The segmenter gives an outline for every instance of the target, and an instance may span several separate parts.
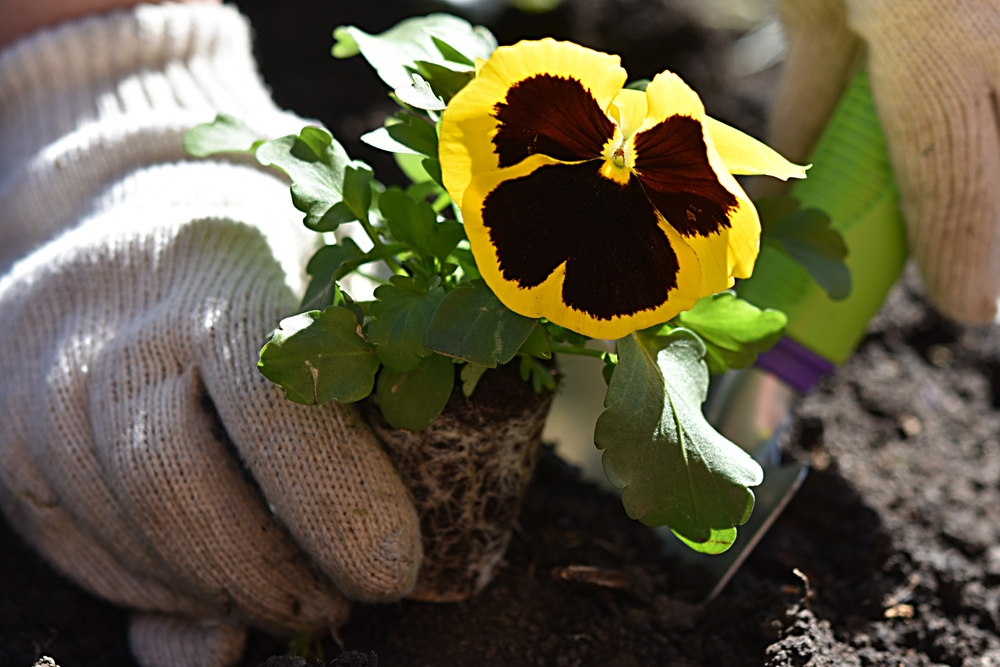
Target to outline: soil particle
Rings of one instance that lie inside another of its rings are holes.
[[[308,662],[300,656],[271,656],[258,667],[378,667],[378,656],[373,652],[364,653],[355,651],[346,651],[329,662],[318,661],[314,662]]]
[[[862,661],[856,651],[835,639],[829,621],[817,619],[813,613],[807,609],[797,610],[790,609],[786,616],[791,625],[781,630],[781,639],[767,648],[765,655],[767,667],[803,667],[807,664],[811,667],[861,667]]]

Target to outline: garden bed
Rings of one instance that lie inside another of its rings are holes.
[[[891,295],[856,356],[838,375],[827,379],[797,406],[799,416],[785,455],[815,465],[801,491],[720,597],[705,607],[690,604],[690,591],[698,576],[659,559],[658,542],[649,530],[626,518],[618,500],[577,479],[575,471],[549,452],[544,452],[504,564],[495,582],[479,596],[460,604],[416,603],[359,607],[339,635],[346,649],[377,653],[382,667],[548,665],[642,666],[647,665],[1000,665],[1000,410],[996,404],[1000,379],[1000,331],[995,327],[973,328],[950,325],[926,307],[913,275]],[[124,666],[133,664],[127,650],[126,614],[77,590],[49,570],[4,526],[0,535],[0,665],[30,665],[39,654],[53,655],[62,665]],[[255,633],[243,665],[255,667],[285,648],[279,641]],[[324,655],[335,656],[341,649],[327,639]],[[809,590],[794,572],[796,568],[809,580]]]

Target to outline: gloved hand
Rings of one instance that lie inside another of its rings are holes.
[[[144,210],[119,210],[91,221],[21,262],[0,286],[0,320],[6,323],[5,343],[0,350],[0,422],[0,491],[11,522],[64,573],[99,595],[121,605],[157,613],[133,623],[132,646],[145,665],[164,664],[155,654],[179,649],[143,645],[174,627],[167,642],[185,643],[194,628],[162,614],[230,620],[234,625],[200,625],[202,633],[225,633],[237,652],[243,623],[285,634],[330,629],[345,621],[348,598],[379,602],[399,598],[415,585],[420,549],[417,519],[405,488],[354,407],[331,404],[313,408],[296,405],[256,371],[255,360],[260,344],[280,317],[292,311],[296,303],[265,237],[253,227],[226,220],[185,220],[182,212],[171,226],[143,224]],[[241,185],[264,194],[268,186],[243,176]],[[154,177],[135,187],[159,189],[168,184]]]
[[[396,600],[415,586],[421,555],[419,524],[408,491],[353,406],[304,407],[291,402],[256,370],[257,352],[280,318],[295,312],[302,264],[314,241],[289,203],[287,182],[249,162],[186,162],[180,142],[184,129],[213,115],[185,108],[149,109],[171,84],[183,103],[198,98],[198,84],[238,109],[256,108],[259,126],[284,134],[288,128],[253,77],[245,25],[232,8],[145,8],[40,38],[0,57],[0,145],[10,148],[0,174],[0,229],[12,242],[47,228],[55,234],[0,277],[0,321],[5,325],[0,366],[0,506],[12,525],[60,571],[99,596],[137,610],[130,629],[131,646],[142,667],[222,666],[239,659],[247,624],[285,635],[326,631],[344,622],[351,600]],[[117,104],[115,114],[68,125],[66,117]],[[258,90],[240,99],[234,79],[251,77]],[[80,70],[63,79],[42,69],[68,66]],[[131,57],[138,73],[114,71]],[[51,106],[31,112],[39,99]]]
[[[929,297],[944,314],[966,323],[985,323],[995,319],[1000,285],[1000,110],[996,89],[1000,83],[1000,3],[996,0],[778,0],[790,47],[784,77],[772,112],[770,145],[793,161],[806,161],[866,45],[867,66],[876,108],[884,130],[906,220],[910,251],[921,271]]]

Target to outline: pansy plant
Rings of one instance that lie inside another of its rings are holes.
[[[321,247],[306,268],[312,277],[299,314],[283,320],[261,352],[259,370],[299,403],[353,402],[375,393],[385,418],[395,427],[419,431],[435,421],[458,384],[467,397],[488,369],[514,362],[537,392],[556,389],[552,353],[590,355],[604,359],[608,394],[595,433],[609,479],[620,490],[627,513],[649,525],[667,525],[692,548],[713,554],[727,549],[750,514],[762,471],[749,455],[713,430],[701,413],[710,374],[747,366],[782,335],[786,318],[778,311],[758,309],[728,291],[736,279],[750,276],[762,238],[759,215],[733,174],[764,174],[784,179],[804,177],[805,170],[743,133],[707,116],[699,97],[673,73],[663,71],[646,84],[629,84],[618,57],[548,38],[498,48],[490,32],[451,16],[437,14],[405,21],[378,36],[347,26],[335,30],[335,57],[365,56],[391,90],[402,111],[361,139],[391,153],[414,183],[405,188],[381,186],[367,165],[352,161],[328,131],[308,126],[295,136],[263,141],[236,119],[224,115],[187,133],[184,145],[196,157],[239,150],[285,172],[292,181],[292,201],[309,229],[326,234],[357,220],[370,242],[365,250],[349,237]],[[354,302],[340,282],[354,272],[382,281],[371,302]],[[794,220],[776,225],[792,248],[812,248]],[[390,278],[382,280],[369,269],[378,262]]]

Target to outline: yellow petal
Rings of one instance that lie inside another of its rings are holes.
[[[679,77],[671,72],[665,71],[655,76],[646,89],[647,113],[642,129],[646,129],[663,121],[669,117],[677,115],[690,117],[701,122],[704,116],[704,107],[698,95]]]
[[[791,163],[767,145],[732,127],[712,118],[705,116],[704,123],[715,147],[730,173],[741,175],[768,175],[784,180],[791,178],[805,178],[807,168]]]
[[[636,330],[659,324],[692,307],[702,293],[702,279],[699,259],[687,242],[657,213],[657,226],[663,232],[677,259],[676,286],[667,293],[668,298],[658,305],[629,315],[599,318],[565,303],[564,286],[568,261],[562,260],[538,285],[527,287],[505,277],[497,248],[484,221],[484,206],[488,197],[504,183],[533,178],[537,170],[550,165],[570,166],[543,155],[534,155],[511,167],[477,175],[466,190],[462,208],[466,232],[481,275],[504,305],[512,310],[528,317],[545,317],[555,323],[587,336],[602,339],[618,339]],[[609,224],[607,242],[601,249],[611,253],[614,246],[615,224]],[[632,256],[621,258],[621,262],[629,262]],[[599,162],[591,163],[596,173]]]
[[[729,231],[728,255],[730,268],[730,276],[736,278],[749,278],[752,273],[755,262],[759,253],[761,228],[757,211],[747,196],[741,190],[736,194],[739,204],[736,210],[730,213],[730,219],[732,227]]]
[[[630,137],[643,123],[648,113],[648,108],[646,95],[643,91],[628,89],[623,89],[618,93],[613,102],[610,112],[612,116],[618,124],[625,138]]]
[[[700,296],[708,296],[728,289],[731,285],[728,250],[729,230],[723,230],[722,232],[705,237],[697,235],[685,237],[685,240],[697,255],[702,269],[702,281],[700,289]]]
[[[496,169],[499,165],[493,142],[499,123],[495,117],[496,105],[505,101],[509,90],[517,83],[538,75],[576,79],[589,91],[602,110],[607,111],[626,80],[626,71],[620,67],[620,58],[588,49],[571,43],[545,39],[538,41],[523,41],[511,46],[498,48],[480,70],[477,77],[463,88],[450,102],[442,117],[439,144],[439,155],[445,187],[454,200],[461,206],[466,188],[477,174]]]
[[[697,255],[702,268],[701,296],[708,296],[732,288],[735,278],[746,278],[751,275],[759,249],[760,226],[756,210],[746,197],[737,195],[738,207],[728,215],[732,227],[708,236],[693,235],[684,238]]]
[[[727,231],[726,243],[728,263],[728,277],[748,278],[752,273],[755,262],[759,252],[761,229],[758,213],[747,195],[731,173],[727,171],[726,166],[721,157],[714,147],[711,136],[706,133],[706,143],[709,148],[709,160],[721,184],[737,198],[737,207],[729,212],[728,217],[731,227]]]

